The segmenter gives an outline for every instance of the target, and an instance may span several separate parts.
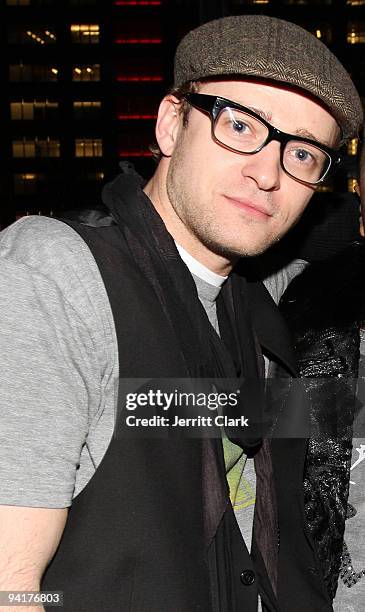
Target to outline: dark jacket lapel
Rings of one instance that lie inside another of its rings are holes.
[[[273,356],[283,365],[292,376],[297,376],[296,362],[292,348],[292,339],[288,328],[281,314],[266,288],[262,282],[248,282],[251,314],[258,340],[268,357]]]

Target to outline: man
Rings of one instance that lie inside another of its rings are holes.
[[[285,329],[262,285],[245,282],[245,258],[262,252],[285,234],[300,216],[317,186],[338,162],[338,146],[357,132],[361,119],[361,104],[350,78],[333,55],[316,39],[295,25],[263,16],[238,16],[208,23],[184,37],[175,57],[175,90],[161,101],[155,132],[161,158],[153,178],[146,184],[128,167],[103,193],[108,212],[96,223],[84,218],[82,223],[40,219],[22,220],[4,232],[1,239],[3,329],[1,333],[3,423],[1,489],[1,590],[64,592],[63,607],[69,612],[122,610],[171,612],[257,610],[258,590],[265,610],[326,612],[332,609],[310,536],[304,525],[302,478],[306,440],[263,440],[242,435],[244,427],[226,427],[225,456],[219,436],[185,437],[170,431],[168,436],[128,435],[123,411],[119,412],[114,428],[115,383],[120,376],[120,398],[129,379],[237,379],[250,420],[261,420],[261,385],[250,388],[244,383],[263,375],[261,347],[291,375],[295,374]],[[229,499],[224,462],[239,463],[243,454],[256,456],[257,490],[251,558],[243,541]],[[153,413],[151,396],[160,389],[146,385],[143,398],[146,416]],[[226,417],[233,413],[222,405]]]

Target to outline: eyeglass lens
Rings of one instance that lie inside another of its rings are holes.
[[[214,130],[215,138],[224,145],[243,153],[252,153],[261,147],[269,136],[269,129],[257,119],[246,113],[236,109],[225,107],[220,113],[215,123]],[[309,143],[292,140],[285,143],[282,158],[283,167],[289,174],[298,179],[307,182],[317,182],[325,175],[330,163],[330,159],[326,152]]]

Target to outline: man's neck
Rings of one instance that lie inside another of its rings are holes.
[[[165,224],[166,228],[177,244],[181,246],[191,257],[217,275],[223,277],[227,277],[231,271],[235,262],[225,256],[217,254],[211,250],[198,239],[184,224],[178,216],[172,206],[166,190],[166,172],[160,163],[154,175],[146,185],[144,191],[151,201],[153,205]]]
[[[224,282],[227,278],[227,276],[218,275],[213,271],[208,268],[200,262],[184,249],[182,246],[175,242],[178,251],[182,259],[192,274],[209,284],[217,288],[221,287]]]

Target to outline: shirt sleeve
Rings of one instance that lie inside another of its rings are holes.
[[[288,264],[284,265],[274,273],[264,278],[263,282],[276,304],[278,304],[283,294],[292,280],[303,271],[308,264],[306,261],[299,259],[294,259]]]
[[[86,439],[90,417],[90,405],[99,401],[100,382],[95,375],[98,370],[93,341],[86,323],[57,283],[31,265],[21,262],[0,249],[0,504],[55,508],[71,506],[81,451]]]

